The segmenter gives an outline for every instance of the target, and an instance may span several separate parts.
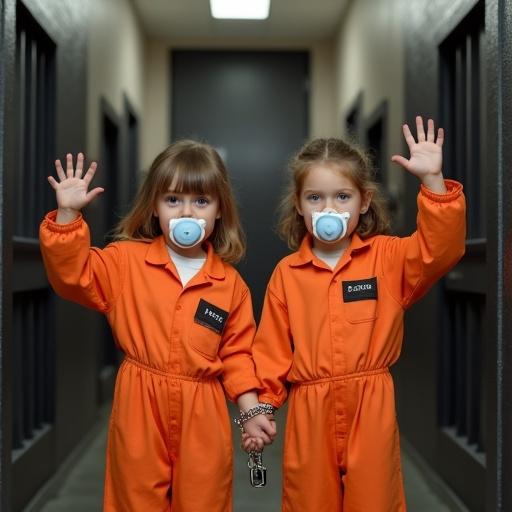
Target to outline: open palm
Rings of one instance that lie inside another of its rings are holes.
[[[410,151],[410,158],[407,159],[399,155],[393,155],[392,160],[403,167],[412,174],[421,179],[431,175],[437,175],[441,173],[442,167],[442,148],[444,140],[444,132],[442,128],[438,128],[437,139],[435,139],[434,124],[433,120],[429,119],[427,125],[427,134],[425,134],[423,120],[420,115],[416,117],[417,137],[417,142],[414,138],[407,124],[403,125],[403,132]]]
[[[77,157],[76,169],[73,168],[73,159],[71,154],[67,154],[66,161],[66,170],[65,172],[59,159],[55,161],[55,167],[59,181],[50,175],[48,178],[49,183],[56,192],[56,196],[58,208],[79,211],[93,200],[99,194],[105,190],[101,186],[89,191],[88,190],[97,168],[96,162],[92,163],[82,179],[84,156],[80,152]]]

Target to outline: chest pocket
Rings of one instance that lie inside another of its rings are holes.
[[[216,359],[223,330],[228,318],[229,313],[203,299],[200,299],[194,318],[190,333],[189,343],[192,347],[210,360]]]
[[[374,321],[377,317],[378,287],[376,277],[350,281],[342,281],[342,298],[345,317],[349,323],[358,323]]]
[[[194,324],[190,330],[189,345],[208,359],[215,360],[218,352],[221,336],[218,334],[202,326]]]

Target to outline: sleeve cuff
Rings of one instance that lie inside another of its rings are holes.
[[[69,223],[65,224],[59,224],[56,222],[57,210],[53,210],[45,215],[43,222],[43,227],[45,227],[49,230],[54,232],[61,233],[71,232],[76,230],[83,225],[83,217],[81,213],[79,215],[76,219]]]
[[[224,388],[226,393],[228,397],[231,401],[235,402],[238,397],[239,396],[247,392],[254,390],[257,392],[261,390],[261,383],[257,377],[252,377],[234,382],[223,382]]]
[[[419,193],[431,200],[440,203],[450,202],[459,197],[462,193],[463,188],[462,184],[455,180],[445,179],[444,181],[447,191],[445,194],[439,194],[432,191],[422,184],[421,184]]]
[[[258,397],[259,402],[262,403],[266,403],[270,404],[277,409],[281,407],[283,403],[279,399],[272,395],[264,394],[260,394]]]

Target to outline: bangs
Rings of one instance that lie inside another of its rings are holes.
[[[161,182],[160,192],[164,193],[172,189],[175,192],[179,193],[220,196],[219,181],[224,181],[221,174],[218,169],[218,163],[214,161],[210,156],[198,151],[190,150],[179,155],[173,163],[172,167],[167,169]]]

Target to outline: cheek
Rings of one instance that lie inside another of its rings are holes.
[[[356,229],[359,223],[360,217],[360,215],[358,211],[356,212],[352,212],[350,219],[349,218],[348,232],[351,233]]]
[[[310,212],[304,212],[303,219],[305,225],[308,231],[312,233],[313,231],[312,221],[312,217]]]

